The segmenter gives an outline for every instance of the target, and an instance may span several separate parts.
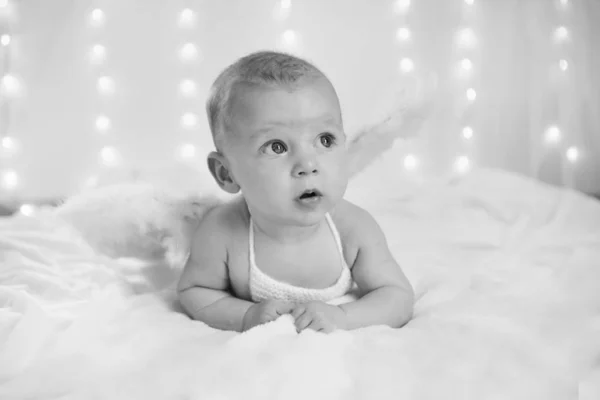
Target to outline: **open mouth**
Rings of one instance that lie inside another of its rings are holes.
[[[315,189],[310,189],[305,191],[297,198],[300,200],[313,200],[322,197],[322,193],[319,191]]]

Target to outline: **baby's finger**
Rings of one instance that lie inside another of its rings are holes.
[[[307,327],[307,329],[309,329],[313,330],[317,332],[322,331],[326,328],[325,327],[324,323],[320,320],[315,318],[311,322]]]
[[[291,314],[294,319],[298,319],[301,315],[305,313],[306,309],[304,306],[300,305],[299,305],[295,307],[291,313]]]
[[[278,304],[277,305],[275,309],[278,315],[282,315],[291,313],[294,309],[294,303],[283,302]]]
[[[310,325],[313,320],[312,316],[308,313],[305,313],[295,320],[295,324],[297,332],[300,332]]]

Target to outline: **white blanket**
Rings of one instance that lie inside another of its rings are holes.
[[[145,265],[127,260],[113,260],[96,254],[67,224],[48,213],[0,221],[0,399],[431,399],[527,399],[600,399],[600,203],[570,191],[551,188],[521,177],[494,171],[481,171],[461,180],[410,186],[383,178],[375,183],[369,174],[356,178],[348,196],[369,209],[383,226],[394,254],[417,290],[415,318],[401,330],[377,327],[326,335],[307,331],[298,335],[287,317],[242,334],[218,331],[188,319],[179,311],[172,288],[177,273],[160,265]]]

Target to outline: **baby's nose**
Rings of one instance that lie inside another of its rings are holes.
[[[319,170],[317,164],[315,160],[303,160],[298,162],[294,168],[293,173],[294,177],[303,177],[318,174]]]

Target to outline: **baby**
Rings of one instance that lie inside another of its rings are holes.
[[[216,150],[208,156],[208,168],[219,186],[226,192],[240,196],[209,211],[203,218],[192,242],[191,253],[178,285],[179,301],[190,316],[217,329],[243,331],[274,320],[285,314],[292,314],[298,332],[309,329],[328,333],[336,329],[353,329],[373,325],[404,326],[412,316],[414,294],[411,285],[391,254],[381,228],[369,213],[344,199],[348,179],[347,150],[340,105],[335,89],[325,75],[311,63],[294,56],[277,52],[265,51],[247,55],[225,69],[214,82],[207,104],[207,112]],[[353,291],[359,292],[354,300],[340,304],[340,299]]]

